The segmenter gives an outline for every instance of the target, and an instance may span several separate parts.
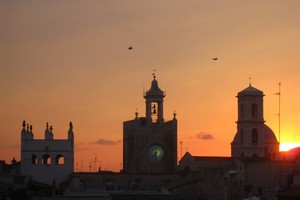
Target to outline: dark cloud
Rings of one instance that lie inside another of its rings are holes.
[[[121,142],[121,140],[114,141],[112,140],[102,139],[100,138],[97,142],[96,140],[96,144],[103,145],[115,145]]]
[[[214,139],[213,135],[209,133],[206,133],[202,132],[196,135],[197,139],[207,140],[211,140]]]

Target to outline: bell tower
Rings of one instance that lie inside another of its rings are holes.
[[[135,119],[128,121],[123,122],[123,172],[128,173],[175,173],[177,166],[177,124],[176,113],[173,114],[173,119],[169,121],[164,121],[163,110],[163,105],[165,94],[158,86],[158,82],[154,71],[150,89],[143,94],[146,102],[146,117],[139,117],[137,111],[135,114]]]
[[[151,88],[145,94],[144,92],[144,97],[146,100],[146,120],[148,124],[153,123],[162,123],[164,122],[163,113],[163,98],[165,97],[165,93],[158,87],[158,83],[156,79],[155,71],[154,70],[153,76],[153,80],[151,84]]]
[[[263,99],[264,95],[263,92],[251,86],[251,82],[248,87],[240,92],[239,92],[237,96],[238,100],[238,113],[237,128],[237,132],[233,141],[231,145],[232,150],[231,151],[232,157],[269,157],[273,153],[279,151],[279,144],[272,130],[265,124],[263,112]]]

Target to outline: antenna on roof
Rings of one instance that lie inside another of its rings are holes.
[[[281,102],[281,82],[279,82],[278,85],[279,90],[277,94],[276,92],[274,95],[278,95],[279,101],[279,105],[278,109],[279,109],[277,116],[278,114],[278,134],[279,144],[280,142],[280,122],[281,108],[281,104],[280,106]]]
[[[180,141],[180,149],[181,157],[180,155],[181,158],[179,159],[182,159],[182,147],[183,141]]]
[[[143,96],[144,98],[146,94],[144,82],[143,83]]]

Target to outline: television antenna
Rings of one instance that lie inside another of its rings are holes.
[[[182,159],[182,147],[183,141],[180,141],[180,149],[181,157],[180,155],[181,158],[179,159]]]
[[[281,140],[280,139],[280,128],[281,128],[280,124],[281,120],[280,122],[281,118],[280,120],[281,116],[281,104],[280,106],[281,102],[281,82],[279,82],[278,85],[278,93],[273,94],[276,95],[278,95],[279,102],[278,109],[278,115],[277,113],[278,117],[278,134],[279,144]]]

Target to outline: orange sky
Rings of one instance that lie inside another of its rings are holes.
[[[13,1],[5,0],[1,3],[0,22],[0,65],[1,69],[0,78],[1,113],[0,118],[0,158],[10,162],[13,156],[20,160],[20,133],[23,119],[33,125],[35,138],[43,138],[46,122],[54,126],[54,138],[67,138],[68,122],[73,121],[75,137],[75,169],[80,170],[83,162],[83,170],[89,171],[89,162],[97,156],[97,166],[110,170],[119,170],[122,164],[122,122],[133,119],[136,108],[141,116],[145,116],[145,105],[143,97],[143,86],[148,90],[152,79],[151,73],[155,68],[160,88],[166,92],[164,107],[164,116],[166,120],[171,119],[176,109],[178,122],[178,141],[183,141],[183,153],[187,150],[194,155],[230,156],[230,144],[236,132],[237,108],[236,94],[249,85],[248,77],[252,75],[252,86],[264,91],[265,121],[278,134],[278,96],[272,95],[278,91],[278,82],[282,82],[281,142],[300,142],[300,95],[298,91],[300,83],[300,36],[300,1],[296,0],[253,0],[245,1],[231,0],[224,2],[217,0],[129,1]],[[198,136],[211,134],[213,138],[203,139]],[[218,57],[218,61],[213,61],[211,57]],[[132,45],[133,51],[126,50]]]

